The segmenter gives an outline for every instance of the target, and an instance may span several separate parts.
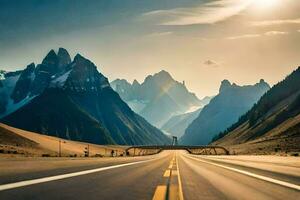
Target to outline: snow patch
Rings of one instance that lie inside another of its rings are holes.
[[[102,84],[101,87],[101,89],[108,87],[110,87],[110,85],[108,84]]]
[[[14,103],[14,100],[10,98],[8,100],[8,104],[7,104],[5,113],[1,114],[0,117],[1,118],[10,114],[22,107],[28,103],[34,98],[38,95],[34,95],[36,96],[32,96],[30,97],[28,96],[21,101],[17,103]]]
[[[62,75],[58,77],[51,81],[50,86],[51,87],[62,87],[66,81],[69,76],[69,75],[72,70],[70,70],[68,71]]]
[[[191,106],[184,114],[193,112],[201,108],[203,108],[203,106]]]

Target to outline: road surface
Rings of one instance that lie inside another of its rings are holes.
[[[62,159],[43,159],[0,161],[0,199],[6,200],[39,199],[47,200],[66,199],[117,199],[152,199],[156,200],[163,199],[185,199],[189,200],[198,199],[281,199],[295,200],[300,199],[300,171],[299,160],[288,162],[274,161],[259,159],[234,156],[220,157],[191,155],[183,151],[165,151],[157,155],[141,157],[125,158]]]

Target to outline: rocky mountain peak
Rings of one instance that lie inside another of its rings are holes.
[[[150,85],[154,84],[153,83],[157,85],[163,86],[170,83],[171,82],[175,82],[175,81],[172,77],[167,71],[163,70],[159,72],[154,74],[155,75],[151,75],[147,76],[143,84]]]
[[[35,62],[34,64],[33,62],[29,64],[24,71],[29,71],[33,72],[35,68]]]
[[[80,54],[78,52],[74,58],[74,62],[78,62],[88,60],[86,59]]]
[[[256,83],[262,87],[266,87],[270,88],[270,86],[267,82],[266,83],[264,79],[260,79],[259,83]]]
[[[83,75],[88,73],[90,75],[96,75],[98,73],[97,68],[94,63],[93,63],[89,60],[83,57],[82,55],[78,54],[77,54],[74,59],[73,63],[72,64],[73,71],[79,71],[83,73]]]
[[[57,55],[59,60],[58,64],[59,68],[63,68],[70,64],[71,62],[71,58],[67,50],[63,48],[59,48]]]
[[[169,74],[170,73],[164,70],[161,70],[161,71],[153,75],[155,76],[152,77],[159,78],[167,80],[170,79],[168,80],[173,80],[172,76]]]
[[[47,65],[56,65],[58,62],[58,57],[54,50],[53,49],[51,50],[50,51],[43,60],[42,63],[42,64]]]
[[[140,84],[135,78],[132,84],[132,86],[134,86],[135,87],[140,85]]]
[[[232,84],[230,83],[231,82],[226,79],[222,81],[221,84],[219,91],[219,93],[223,92],[223,91],[227,90],[227,89],[232,87]]]
[[[109,87],[109,84],[107,78],[102,75],[102,74],[98,72],[97,67],[89,60],[85,58],[79,54],[77,54],[74,59],[73,63],[71,64],[72,68],[72,69],[67,79],[65,86],[65,88],[69,89],[73,91],[98,91],[104,88],[105,87]]]
[[[260,82],[258,83],[266,83],[264,79],[260,79]]]

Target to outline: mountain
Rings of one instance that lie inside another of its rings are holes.
[[[111,88],[107,78],[98,71],[96,66],[90,61],[79,54],[77,54],[72,62],[68,59],[69,55],[65,49],[58,51],[57,55],[52,49],[41,63],[33,71],[34,65],[29,65],[19,76],[12,93],[17,95],[11,95],[12,99],[17,102],[23,97],[31,99],[17,110],[1,119],[2,122],[11,126],[26,130],[68,139],[88,142],[100,144],[120,144],[124,145],[141,144],[164,144],[169,142],[169,138],[156,128],[151,125],[145,120],[131,110],[125,102],[121,100],[120,96]]]
[[[196,96],[196,95],[188,91],[186,87],[184,82],[182,83],[175,81],[168,72],[163,70],[158,73],[151,75],[147,76],[143,83],[140,83],[135,80],[132,84],[123,79],[122,80],[118,79],[112,82],[111,85],[112,87],[131,108],[146,119],[151,123],[158,127],[160,127],[166,122],[173,116],[178,114],[182,114],[192,109],[199,108],[202,104],[200,100]]]
[[[227,80],[222,81],[219,91],[219,94],[212,99],[209,104],[204,107],[197,118],[189,125],[181,139],[180,143],[186,144],[201,145],[205,145],[209,143],[215,135],[224,130],[237,121],[240,116],[249,110],[270,87],[264,80],[260,80],[260,82],[254,85],[239,86],[234,83],[232,84]]]
[[[173,116],[163,125],[161,129],[166,132],[172,135],[172,136],[176,136],[179,138],[183,135],[187,127],[196,119],[200,112],[201,112],[202,108],[199,109],[195,111],[183,114]]]
[[[46,55],[41,64],[35,66],[34,62],[30,64],[23,70],[15,72],[4,72],[4,77],[1,81],[0,96],[1,101],[0,106],[0,116],[3,117],[11,113],[26,104],[36,96],[41,94],[48,86],[51,80],[65,72],[67,68],[71,62],[70,56],[66,49],[60,47],[57,54],[52,50]]]
[[[236,145],[236,149],[238,149],[244,153],[248,153],[249,151],[258,152],[291,151],[299,151],[300,149],[299,145],[300,141],[300,67],[292,73],[284,80],[274,86],[264,95],[261,98],[255,105],[232,126],[214,138],[214,144],[230,146]]]

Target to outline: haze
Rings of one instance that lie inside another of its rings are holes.
[[[124,78],[130,81],[136,80],[141,81],[148,75],[155,73],[163,69],[169,71],[176,80],[185,80],[186,84],[190,90],[196,93],[198,97],[210,96],[216,94],[223,79],[227,79],[241,85],[257,83],[261,77],[271,84],[275,84],[296,68],[299,62],[300,42],[300,2],[296,0],[277,1],[273,0],[181,0],[126,0],[121,3],[117,0],[86,1],[52,1],[48,0],[40,1],[30,0],[26,1],[0,0],[0,68],[7,70],[23,69],[26,65],[33,61],[39,63],[48,51],[61,46],[69,49],[72,53],[79,52],[93,60],[98,67],[111,81],[117,78]]]

